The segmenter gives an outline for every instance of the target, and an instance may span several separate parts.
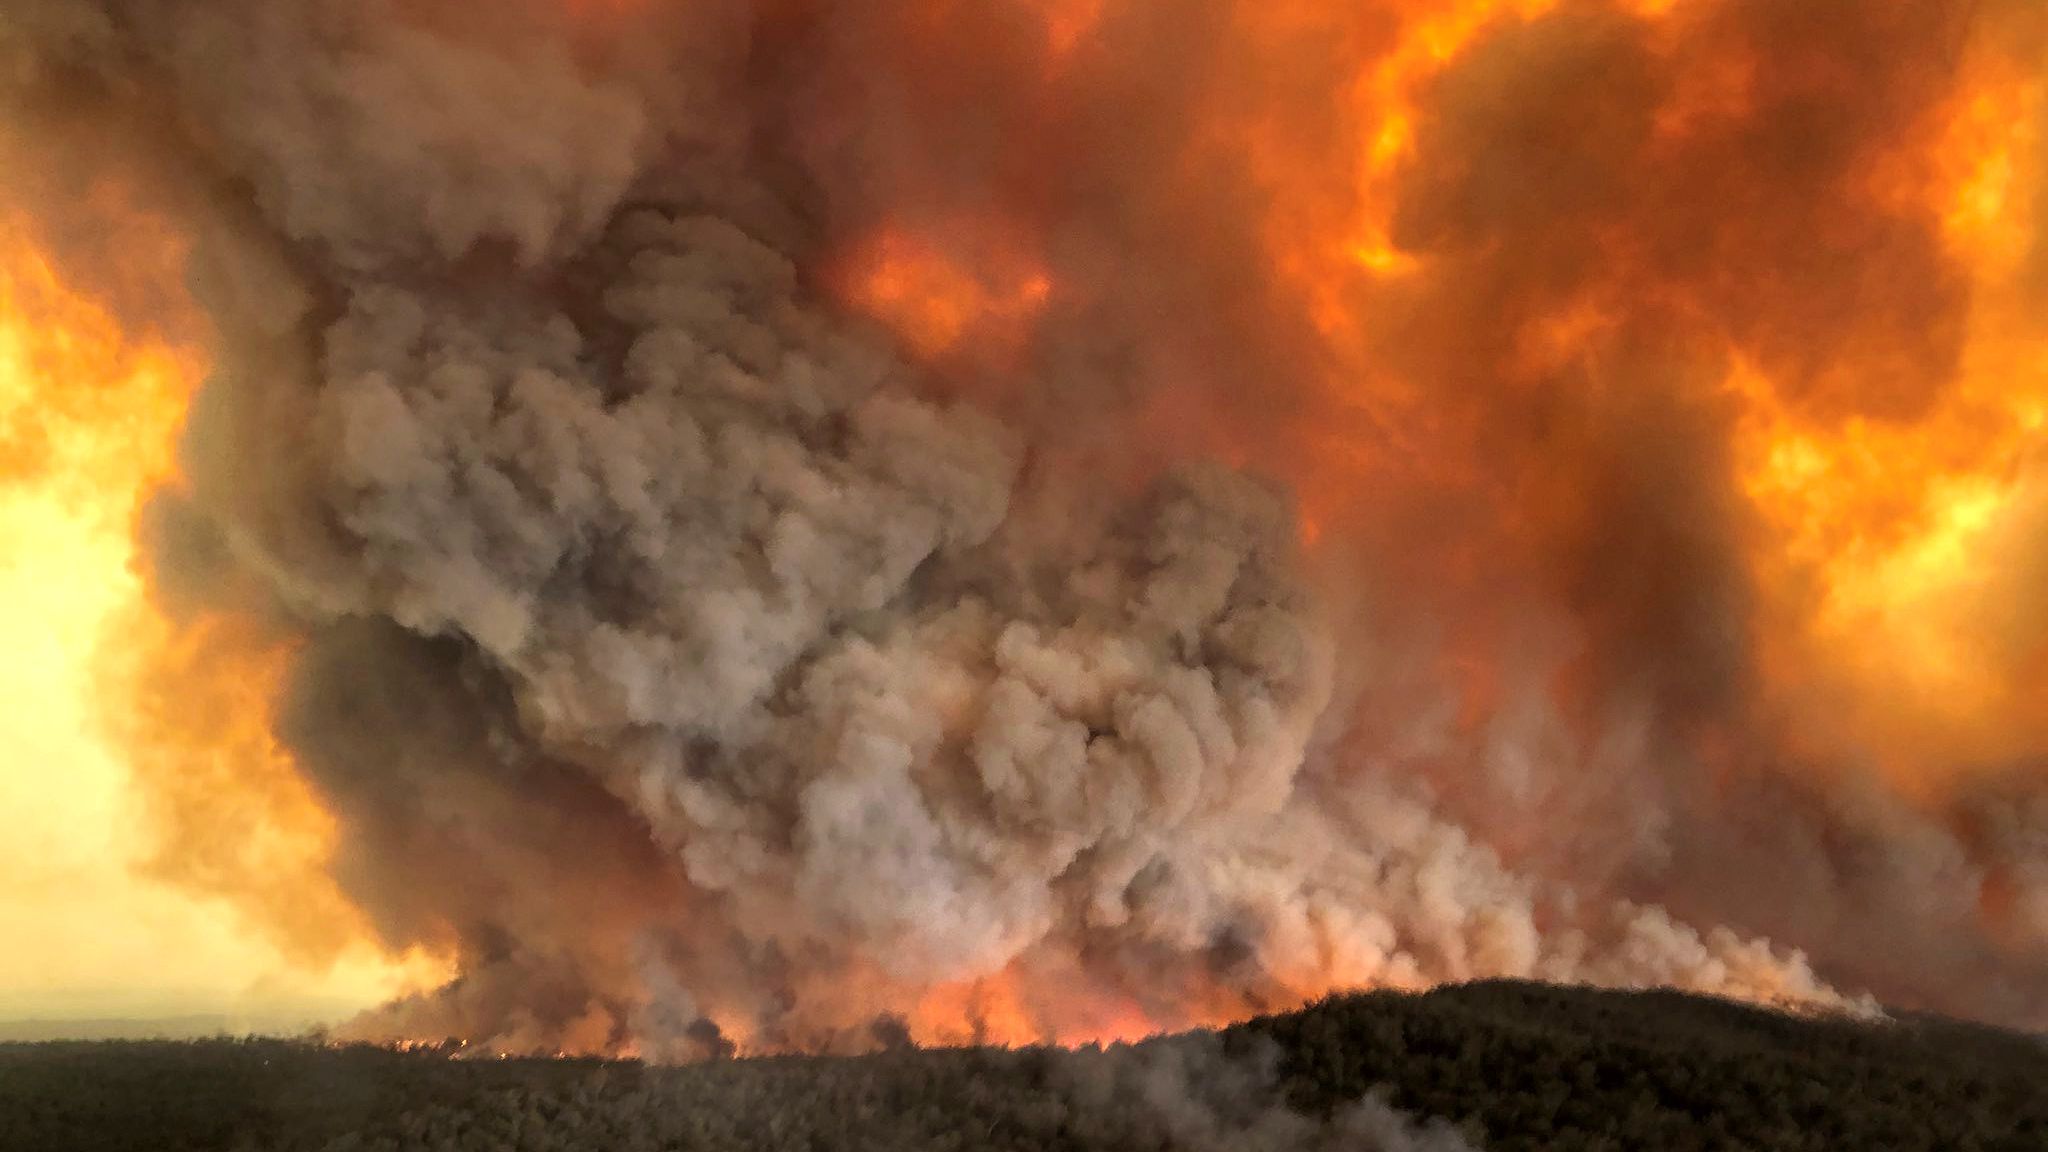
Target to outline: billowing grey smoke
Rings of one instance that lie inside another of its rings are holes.
[[[1379,1152],[1473,1152],[1474,1145],[1442,1118],[1418,1122],[1388,1105],[1379,1092],[1337,1109],[1327,1119],[1312,1119],[1281,1104],[1274,1069],[1280,1055],[1268,1043],[1240,1054],[1227,1054],[1211,1035],[1158,1040],[1146,1045],[1085,1049],[1069,1054],[1054,1076],[1068,1082],[1068,1124],[1083,1131],[1099,1116],[1135,1129],[1123,1138],[1130,1144],[1156,1139],[1165,1146],[1210,1152],[1262,1152],[1286,1149],[1349,1149]]]
[[[158,581],[205,611],[263,613],[302,639],[280,730],[341,823],[337,876],[389,943],[448,947],[462,958],[456,984],[358,1022],[366,1035],[458,1035],[501,1046],[701,1054],[728,1046],[867,1046],[877,1023],[959,1001],[969,1029],[1012,1010],[1045,1036],[1109,1028],[1134,1005],[1161,1027],[1293,1000],[1336,986],[1517,974],[1847,1004],[1795,954],[1713,922],[1760,919],[1711,866],[1736,841],[1672,825],[1706,803],[1642,729],[1658,714],[1617,708],[1612,738],[1584,749],[1539,705],[1507,707],[1477,749],[1447,737],[1442,688],[1416,691],[1398,629],[1356,622],[1426,601],[1401,581],[1303,570],[1289,499],[1277,486],[1147,440],[1139,380],[1215,344],[1227,371],[1291,369],[1235,336],[1259,310],[1222,290],[1238,253],[1226,238],[1185,256],[1200,273],[1169,282],[1139,239],[1090,247],[1113,291],[1029,367],[1036,401],[995,415],[949,394],[829,303],[817,266],[890,188],[890,156],[912,133],[872,123],[875,177],[848,177],[852,144],[829,92],[888,21],[768,3],[462,6],[380,0],[18,1],[0,21],[0,62],[29,139],[72,151],[79,123],[154,142],[105,161],[189,223],[220,366],[195,404],[185,451],[192,487],[155,516]],[[1230,388],[1196,374],[1189,393],[1221,412],[1249,412],[1287,386],[1244,375]],[[1529,848],[1523,815],[1579,810],[1553,861]],[[1802,897],[1875,932],[1889,906],[1842,910],[1830,877]],[[1844,820],[1758,815],[1765,841]],[[1115,214],[1091,199],[1064,240],[1101,235]],[[1643,874],[1688,876],[1668,912]],[[1088,195],[1143,206],[1106,176]],[[1664,414],[1613,418],[1632,437]],[[1521,796],[1526,813],[1473,802]]]

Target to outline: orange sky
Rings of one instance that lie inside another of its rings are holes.
[[[103,735],[98,648],[111,623],[143,605],[143,585],[133,570],[132,520],[139,500],[168,470],[174,432],[199,368],[193,357],[166,348],[127,348],[108,316],[64,290],[26,241],[0,227],[0,654],[0,828],[0,992],[0,1019],[224,1013],[268,1026],[344,1015],[404,987],[402,972],[366,948],[355,949],[325,972],[296,965],[226,903],[146,877],[140,866],[151,842],[125,760]]]

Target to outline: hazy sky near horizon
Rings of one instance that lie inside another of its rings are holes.
[[[61,502],[0,491],[0,602],[11,606],[0,620],[0,702],[0,806],[6,834],[0,836],[0,969],[0,1018],[150,1016],[209,1013],[269,1022],[342,1016],[395,991],[394,973],[374,955],[347,959],[328,972],[295,967],[223,901],[198,896],[139,874],[142,820],[124,767],[97,736],[91,714],[91,654],[106,620],[123,598],[136,594],[124,534],[102,529]]]

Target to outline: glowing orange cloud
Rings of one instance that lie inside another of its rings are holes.
[[[988,253],[972,263],[906,230],[889,227],[863,246],[850,278],[849,294],[854,305],[887,324],[920,359],[934,359],[973,342],[999,349],[1014,343],[1047,303],[1054,289],[1050,278],[1013,252]]]
[[[131,537],[145,500],[176,479],[175,440],[205,363],[194,349],[130,340],[110,312],[69,291],[17,220],[0,215],[0,533],[9,541],[0,586],[0,644],[12,656],[0,669],[0,725],[23,743],[0,772],[14,819],[33,822],[36,812],[67,813],[76,822],[58,834],[46,854],[68,860],[76,891],[19,892],[3,918],[19,921],[20,958],[42,974],[24,977],[54,996],[67,979],[99,979],[102,965],[119,965],[124,986],[146,986],[159,977],[194,986],[265,979],[275,988],[364,1000],[391,991],[394,971],[363,950],[364,925],[324,871],[332,832],[320,807],[269,734],[269,708],[285,654],[241,625],[211,621],[175,622],[157,610],[136,567]],[[255,894],[256,933],[126,872],[133,867],[211,893]],[[156,268],[165,284],[178,283],[181,247],[146,221],[132,220],[129,275]],[[159,973],[133,971],[137,946],[159,952]],[[139,946],[124,940],[151,929],[167,936]],[[47,972],[37,948],[66,950]],[[142,813],[128,798],[136,788],[155,801]]]

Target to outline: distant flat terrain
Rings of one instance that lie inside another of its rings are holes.
[[[0,1043],[24,1043],[59,1040],[123,1040],[146,1039],[186,1040],[233,1035],[249,1027],[248,1022],[223,1014],[195,1014],[174,1016],[136,1018],[124,1017],[0,1019]],[[259,1029],[269,1031],[269,1026],[258,1024]]]
[[[438,1053],[319,1047],[290,1040],[0,1044],[0,1148],[12,1150],[369,1149],[1068,1149],[1546,1149],[1992,1149],[2026,1152],[2048,1149],[2048,1048],[2035,1038],[1932,1019],[1883,1024],[1807,1019],[1669,992],[1623,993],[1494,981],[1414,995],[1378,993],[1345,997],[1224,1030],[1102,1050],[902,1050],[855,1058],[781,1057],[666,1068],[597,1060],[455,1059]]]

